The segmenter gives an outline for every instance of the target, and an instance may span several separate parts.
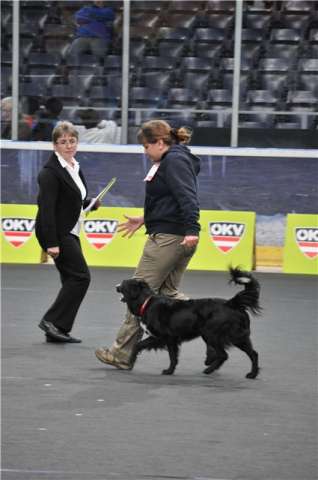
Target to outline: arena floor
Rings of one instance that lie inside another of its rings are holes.
[[[43,313],[56,294],[59,280],[54,267],[47,265],[28,266],[4,265],[2,272],[2,480],[206,480],[317,480],[317,279],[311,276],[289,276],[277,273],[255,273],[261,284],[262,316],[252,320],[252,339],[260,357],[261,373],[255,381],[244,378],[250,366],[244,354],[236,350],[230,351],[230,359],[217,373],[207,376],[203,374],[204,347],[202,341],[197,340],[183,346],[175,376],[167,377],[159,374],[168,363],[167,352],[147,352],[142,355],[132,372],[118,371],[97,361],[93,350],[99,345],[111,345],[125,309],[113,287],[121,280],[131,276],[131,270],[92,268],[92,284],[80,310],[73,334],[84,339],[81,345],[45,344],[42,331],[37,326]],[[238,289],[228,283],[228,274],[219,272],[187,272],[183,286],[184,291],[194,297],[216,296],[231,297]]]

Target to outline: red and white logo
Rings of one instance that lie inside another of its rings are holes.
[[[307,257],[311,259],[317,257],[318,253],[318,228],[312,227],[314,228],[306,227],[295,228],[295,235],[297,244],[302,253]]]
[[[112,240],[117,228],[118,222],[117,220],[96,219],[92,220],[85,220],[83,225],[85,234],[88,241],[92,246],[99,250],[109,244]]]
[[[240,223],[220,222],[209,222],[209,230],[211,239],[215,245],[221,252],[225,254],[229,252],[238,245],[245,231],[245,224]]]
[[[19,247],[25,244],[30,238],[34,230],[35,223],[35,219],[25,218],[10,218],[2,218],[2,230],[5,238],[11,245],[15,247]]]

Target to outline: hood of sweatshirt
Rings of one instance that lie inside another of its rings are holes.
[[[194,168],[196,175],[198,175],[200,171],[200,162],[201,162],[200,158],[192,153],[188,146],[180,144],[174,144],[176,145],[172,145],[169,149],[169,153],[173,154],[174,153],[178,155],[185,155],[189,158],[190,158]]]

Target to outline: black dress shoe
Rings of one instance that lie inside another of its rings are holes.
[[[67,334],[65,334],[66,338],[64,339],[58,339],[54,338],[47,334],[46,335],[46,342],[49,343],[80,343],[83,341],[80,339],[78,339]]]
[[[56,340],[57,341],[63,342],[67,342],[68,340],[68,336],[62,332],[51,322],[42,319],[39,325],[39,329],[40,328],[50,337]]]
[[[66,335],[68,338],[68,343],[82,343],[82,340],[71,336],[72,335],[67,334]]]

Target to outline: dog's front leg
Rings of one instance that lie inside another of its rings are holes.
[[[139,353],[144,350],[150,350],[154,349],[163,348],[166,346],[165,342],[161,339],[157,337],[151,336],[150,336],[140,341],[136,344],[134,351],[134,353],[135,359]]]
[[[168,368],[169,369],[164,369],[161,374],[168,375],[172,375],[174,372],[178,362],[179,347],[177,343],[173,341],[169,340],[168,342],[167,340],[167,347],[169,355],[170,360],[170,364]]]

